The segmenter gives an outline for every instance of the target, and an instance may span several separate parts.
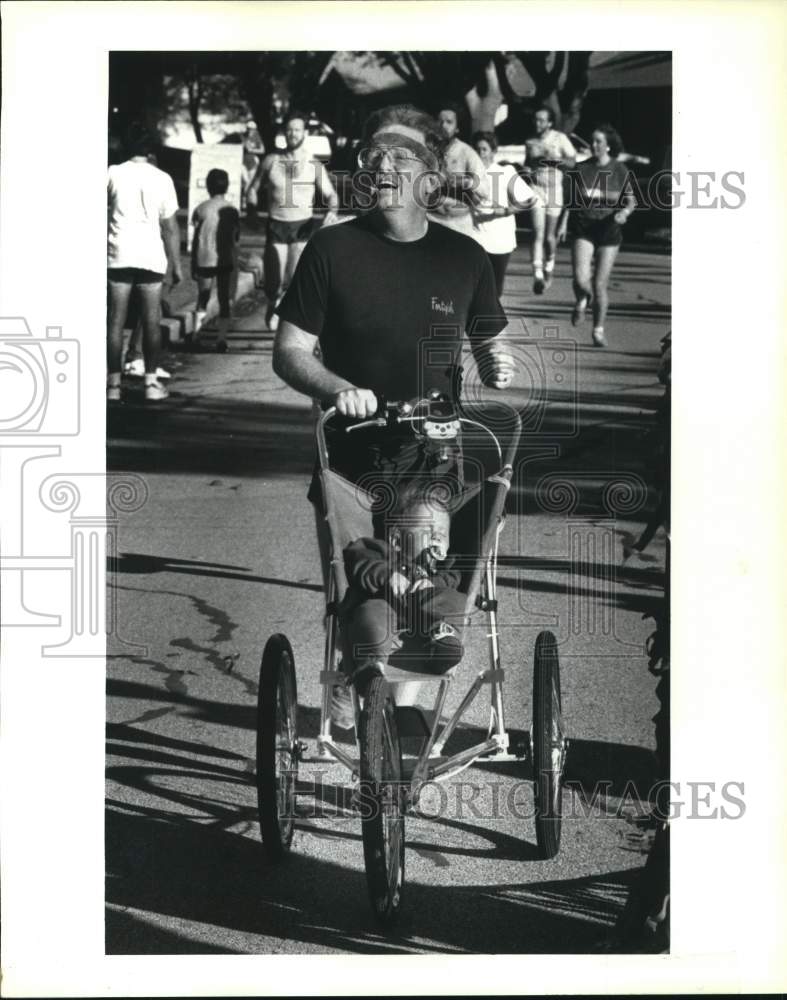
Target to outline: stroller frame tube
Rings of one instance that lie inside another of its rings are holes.
[[[486,564],[485,571],[485,588],[487,597],[492,603],[488,611],[490,667],[492,671],[492,717],[490,721],[489,738],[496,723],[496,737],[507,750],[508,740],[505,725],[502,685],[497,679],[500,674],[500,658],[499,637],[496,604],[496,568],[499,536],[504,522],[501,518],[496,535],[493,554]]]

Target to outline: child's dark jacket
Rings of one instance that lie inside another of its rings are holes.
[[[349,587],[339,609],[345,616],[370,596],[396,601],[389,589],[390,575],[397,570],[411,580],[423,575],[429,578],[435,590],[455,590],[460,583],[461,573],[455,566],[455,557],[450,555],[444,560],[436,562],[431,572],[427,572],[419,565],[402,561],[400,554],[385,541],[372,538],[359,538],[347,546],[343,551],[345,571]]]

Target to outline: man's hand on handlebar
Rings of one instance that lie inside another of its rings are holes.
[[[340,391],[334,395],[332,402],[339,414],[350,418],[365,419],[375,417],[379,406],[376,395],[371,390],[352,387]]]

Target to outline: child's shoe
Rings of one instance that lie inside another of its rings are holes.
[[[458,664],[462,658],[465,650],[456,629],[443,620],[435,626],[430,634],[428,644],[428,657],[431,664],[446,670]]]

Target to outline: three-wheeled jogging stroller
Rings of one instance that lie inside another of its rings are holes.
[[[319,734],[312,745],[298,738],[296,680],[293,651],[285,635],[274,634],[265,645],[260,672],[257,744],[257,781],[260,828],[264,847],[270,860],[280,860],[291,846],[296,816],[295,799],[299,764],[338,761],[351,772],[361,819],[367,881],[374,913],[383,924],[394,920],[400,908],[404,883],[405,815],[415,807],[426,783],[448,779],[480,759],[488,763],[519,761],[533,769],[537,845],[543,859],[557,854],[561,830],[561,785],[567,745],[562,722],[557,642],[551,631],[540,632],[534,646],[533,725],[529,736],[509,737],[505,722],[496,584],[498,542],[521,429],[518,412],[499,402],[463,404],[460,411],[434,395],[414,403],[389,404],[370,424],[408,426],[427,444],[438,449],[462,433],[462,484],[454,503],[450,551],[460,559],[466,616],[481,611],[489,641],[489,666],[477,668],[472,684],[449,719],[442,719],[448,693],[462,663],[441,674],[419,672],[417,663],[386,670],[384,677],[373,678],[362,703],[352,688],[355,728],[355,752],[333,740],[330,712],[331,689],[347,679],[339,669],[338,605],[347,588],[342,553],[351,540],[371,535],[375,497],[331,469],[325,428],[336,422],[334,408],[319,416],[316,429],[320,475],[331,552],[326,601],[325,663],[320,678],[323,688]],[[474,698],[485,685],[490,689],[490,720],[486,739],[467,749],[446,756],[445,746]],[[415,681],[438,686],[432,712],[396,705],[397,685]],[[403,760],[399,729],[413,733],[414,719],[423,732],[419,753]]]

